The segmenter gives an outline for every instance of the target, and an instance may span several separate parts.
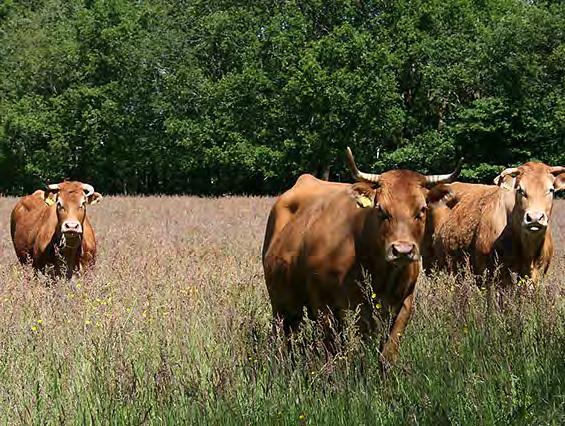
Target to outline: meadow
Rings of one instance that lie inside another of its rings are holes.
[[[90,275],[66,282],[33,277],[16,262],[9,234],[9,213],[16,199],[0,198],[0,424],[179,424],[565,424],[565,201],[556,202],[552,222],[557,251],[549,274],[537,290],[523,284],[501,294],[495,311],[487,311],[485,294],[466,279],[458,281],[441,273],[419,279],[416,311],[402,342],[400,363],[384,376],[379,368],[377,342],[361,342],[353,327],[347,328],[337,355],[329,360],[318,347],[315,324],[307,324],[297,340],[303,348],[290,357],[280,336],[272,331],[270,305],[263,278],[260,254],[266,219],[273,198],[255,197],[200,198],[192,197],[105,197],[100,204],[88,209],[98,237],[99,251],[96,267]]]

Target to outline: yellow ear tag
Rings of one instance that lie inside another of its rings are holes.
[[[366,208],[373,207],[374,205],[373,201],[367,196],[365,195],[359,195],[361,196],[357,197],[357,202],[358,206],[362,208]]]
[[[49,206],[53,205],[55,202],[55,200],[49,196],[46,198],[45,199],[45,203]]]

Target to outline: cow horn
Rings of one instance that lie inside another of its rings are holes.
[[[426,177],[426,183],[431,185],[434,184],[446,183],[450,183],[457,179],[461,171],[462,166],[464,158],[461,157],[455,169],[452,173],[448,174],[428,175]]]
[[[87,197],[91,196],[94,192],[94,187],[88,184],[83,183],[82,186],[83,190],[86,191],[86,197]]]
[[[48,184],[47,187],[48,191],[52,192],[56,192],[60,190],[60,188],[59,184]]]
[[[554,175],[559,175],[557,174],[565,173],[565,167],[563,166],[554,166],[550,168],[550,173]]]
[[[353,176],[356,180],[361,181],[373,183],[378,183],[380,175],[376,174],[373,174],[361,172],[357,167],[355,163],[353,155],[351,149],[347,146],[346,152],[346,156],[347,164]]]

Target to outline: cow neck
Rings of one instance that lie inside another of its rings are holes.
[[[530,270],[533,268],[536,261],[541,255],[543,248],[550,236],[551,231],[549,227],[544,230],[532,235],[523,231],[521,224],[521,217],[519,217],[518,212],[514,210],[512,217],[512,253],[514,259],[520,259],[521,264],[516,266],[520,268],[524,267],[524,266]]]
[[[67,240],[59,229],[57,214],[55,205],[49,207],[49,222],[56,224],[56,229],[51,240],[52,249],[57,259],[63,262],[70,272],[74,269],[78,258],[82,243],[82,236],[76,239],[73,245],[69,245]]]
[[[54,250],[56,258],[65,266],[66,270],[67,277],[71,277],[76,267],[78,259],[80,254],[80,250],[82,243],[82,237],[78,238],[76,246],[70,246],[65,243],[64,239],[64,235],[58,232],[58,237],[54,245]]]
[[[65,256],[72,255],[76,254],[81,246],[82,242],[82,237],[77,238],[76,241],[71,244],[70,245],[68,241],[62,233],[57,232],[55,242],[55,249],[57,254],[61,254]]]
[[[501,191],[501,201],[503,205],[507,215],[507,221],[508,223],[512,222],[512,218],[514,210],[515,204],[515,199],[516,195],[514,190],[507,189],[503,188],[499,188],[499,191]]]

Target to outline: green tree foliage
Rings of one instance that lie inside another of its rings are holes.
[[[363,166],[377,172],[400,166],[424,172],[447,172],[461,154],[466,158],[464,177],[473,181],[490,181],[499,169],[535,158],[553,164],[565,164],[565,3],[515,0],[335,0],[285,1],[189,0],[25,0],[0,3],[0,192],[25,193],[52,181],[73,177],[94,184],[100,191],[114,193],[272,193],[286,189],[303,172],[345,181],[343,149],[351,145]]]

